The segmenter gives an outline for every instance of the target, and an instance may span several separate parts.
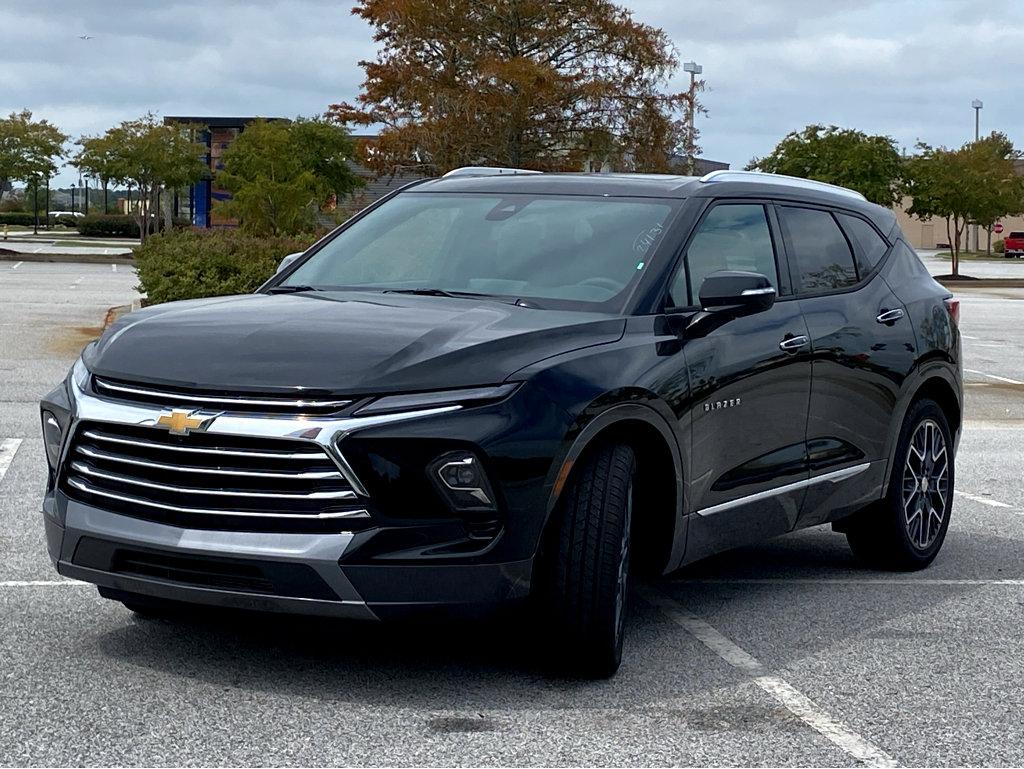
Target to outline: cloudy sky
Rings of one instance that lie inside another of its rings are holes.
[[[781,0],[758,2],[754,0],[623,0],[641,21],[665,28],[684,58],[702,63],[709,90],[703,100],[710,113],[701,119],[703,155],[742,167],[751,157],[768,152],[784,133],[812,122],[831,123],[890,135],[909,150],[917,140],[956,146],[973,135],[972,98],[983,99],[982,131],[1001,130],[1024,147],[1024,57],[1024,3],[1019,0]],[[3,3],[0,9],[0,112],[26,107],[75,136],[100,132],[119,121],[153,111],[161,115],[312,115],[323,111],[328,104],[355,97],[363,76],[357,62],[375,54],[369,29],[342,0],[39,0]],[[66,170],[59,180],[67,184],[73,174]],[[675,86],[685,87],[681,72]]]

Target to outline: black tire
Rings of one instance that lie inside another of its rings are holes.
[[[907,571],[923,569],[935,559],[944,542],[952,510],[955,469],[952,440],[947,419],[937,403],[929,399],[922,399],[912,404],[905,418],[897,446],[886,496],[877,504],[859,514],[847,531],[848,542],[856,557],[871,566],[888,570]],[[921,466],[918,454],[923,444],[930,444],[925,454],[933,455],[940,440],[943,451],[937,460],[933,456]],[[944,462],[946,471],[944,481],[940,476]]]
[[[549,638],[555,641],[555,659],[561,672],[592,678],[606,678],[614,674],[621,663],[624,625],[627,608],[630,540],[636,460],[632,448],[623,444],[606,444],[589,451],[577,467],[563,498],[549,545],[544,590],[546,613],[551,625]]]

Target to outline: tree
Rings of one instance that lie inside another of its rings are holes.
[[[1014,160],[1018,155],[1005,135],[994,133],[988,137],[953,150],[942,147],[935,148],[923,143],[917,145],[919,153],[906,162],[906,192],[913,198],[908,213],[923,219],[938,217],[945,220],[947,236],[951,251],[951,274],[958,277],[962,238],[969,222],[974,221],[989,226],[1002,216],[1024,210],[1024,181],[1014,173]]]
[[[384,126],[376,143],[364,149],[365,162],[380,174],[413,167],[440,173],[464,165],[486,164],[550,170],[581,168],[585,163],[609,160],[637,170],[666,170],[682,143],[685,127],[677,114],[689,103],[688,94],[663,92],[679,61],[664,31],[635,21],[630,12],[607,0],[448,0],[358,0],[352,12],[373,25],[380,48],[376,61],[361,61],[366,75],[357,104],[332,104],[328,115],[343,123]]]
[[[902,159],[893,139],[887,136],[869,135],[859,131],[835,126],[809,125],[801,131],[788,133],[766,157],[753,159],[746,168],[832,183],[861,192],[867,199],[880,205],[891,207],[900,200],[903,169]]]
[[[165,124],[158,122],[151,112],[140,119],[126,121],[106,131],[102,137],[85,137],[78,143],[83,147],[75,161],[79,168],[95,174],[106,180],[136,185],[138,192],[138,204],[135,211],[142,241],[159,226],[157,199],[163,188],[176,188],[198,181],[209,171],[203,159],[206,150],[205,146],[193,141],[191,135],[198,127]]]
[[[64,154],[63,146],[68,137],[46,120],[32,121],[32,112],[26,109],[18,113],[12,112],[8,118],[0,119],[0,203],[10,182],[21,181],[38,185],[43,179],[47,179],[57,170],[57,162]]]
[[[216,175],[218,183],[232,194],[231,199],[216,203],[220,212],[238,219],[242,229],[254,234],[269,235],[290,235],[311,229],[315,224],[315,213],[333,197],[343,197],[363,183],[347,164],[354,156],[353,142],[344,128],[318,118],[300,119],[293,122],[260,120],[249,125],[223,154],[224,169]]]

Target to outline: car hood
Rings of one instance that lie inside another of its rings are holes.
[[[321,292],[279,295],[257,294],[175,302],[148,308],[120,318],[85,354],[85,363],[94,374],[121,380],[197,388],[242,391],[293,391],[297,388],[344,394],[360,394],[453,388],[500,383],[519,369],[550,356],[620,339],[626,322],[620,317],[601,314],[533,309],[497,301],[363,292]]]

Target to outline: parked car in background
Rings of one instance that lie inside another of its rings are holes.
[[[942,546],[950,519],[963,402],[958,304],[929,274],[888,210],[832,185],[758,173],[721,171],[703,176],[553,174],[465,168],[442,178],[414,183],[367,208],[284,267],[255,294],[163,304],[124,316],[84,351],[64,382],[43,399],[41,412],[49,474],[42,509],[50,555],[61,575],[98,584],[100,594],[144,615],[186,603],[377,620],[428,610],[472,614],[532,598],[539,614],[538,637],[566,668],[592,676],[609,676],[619,667],[631,573],[663,574],[708,555],[809,526],[832,524],[867,565],[902,570],[926,568]]]
[[[1011,257],[1024,258],[1024,231],[1011,231],[1004,240],[1004,257]]]

